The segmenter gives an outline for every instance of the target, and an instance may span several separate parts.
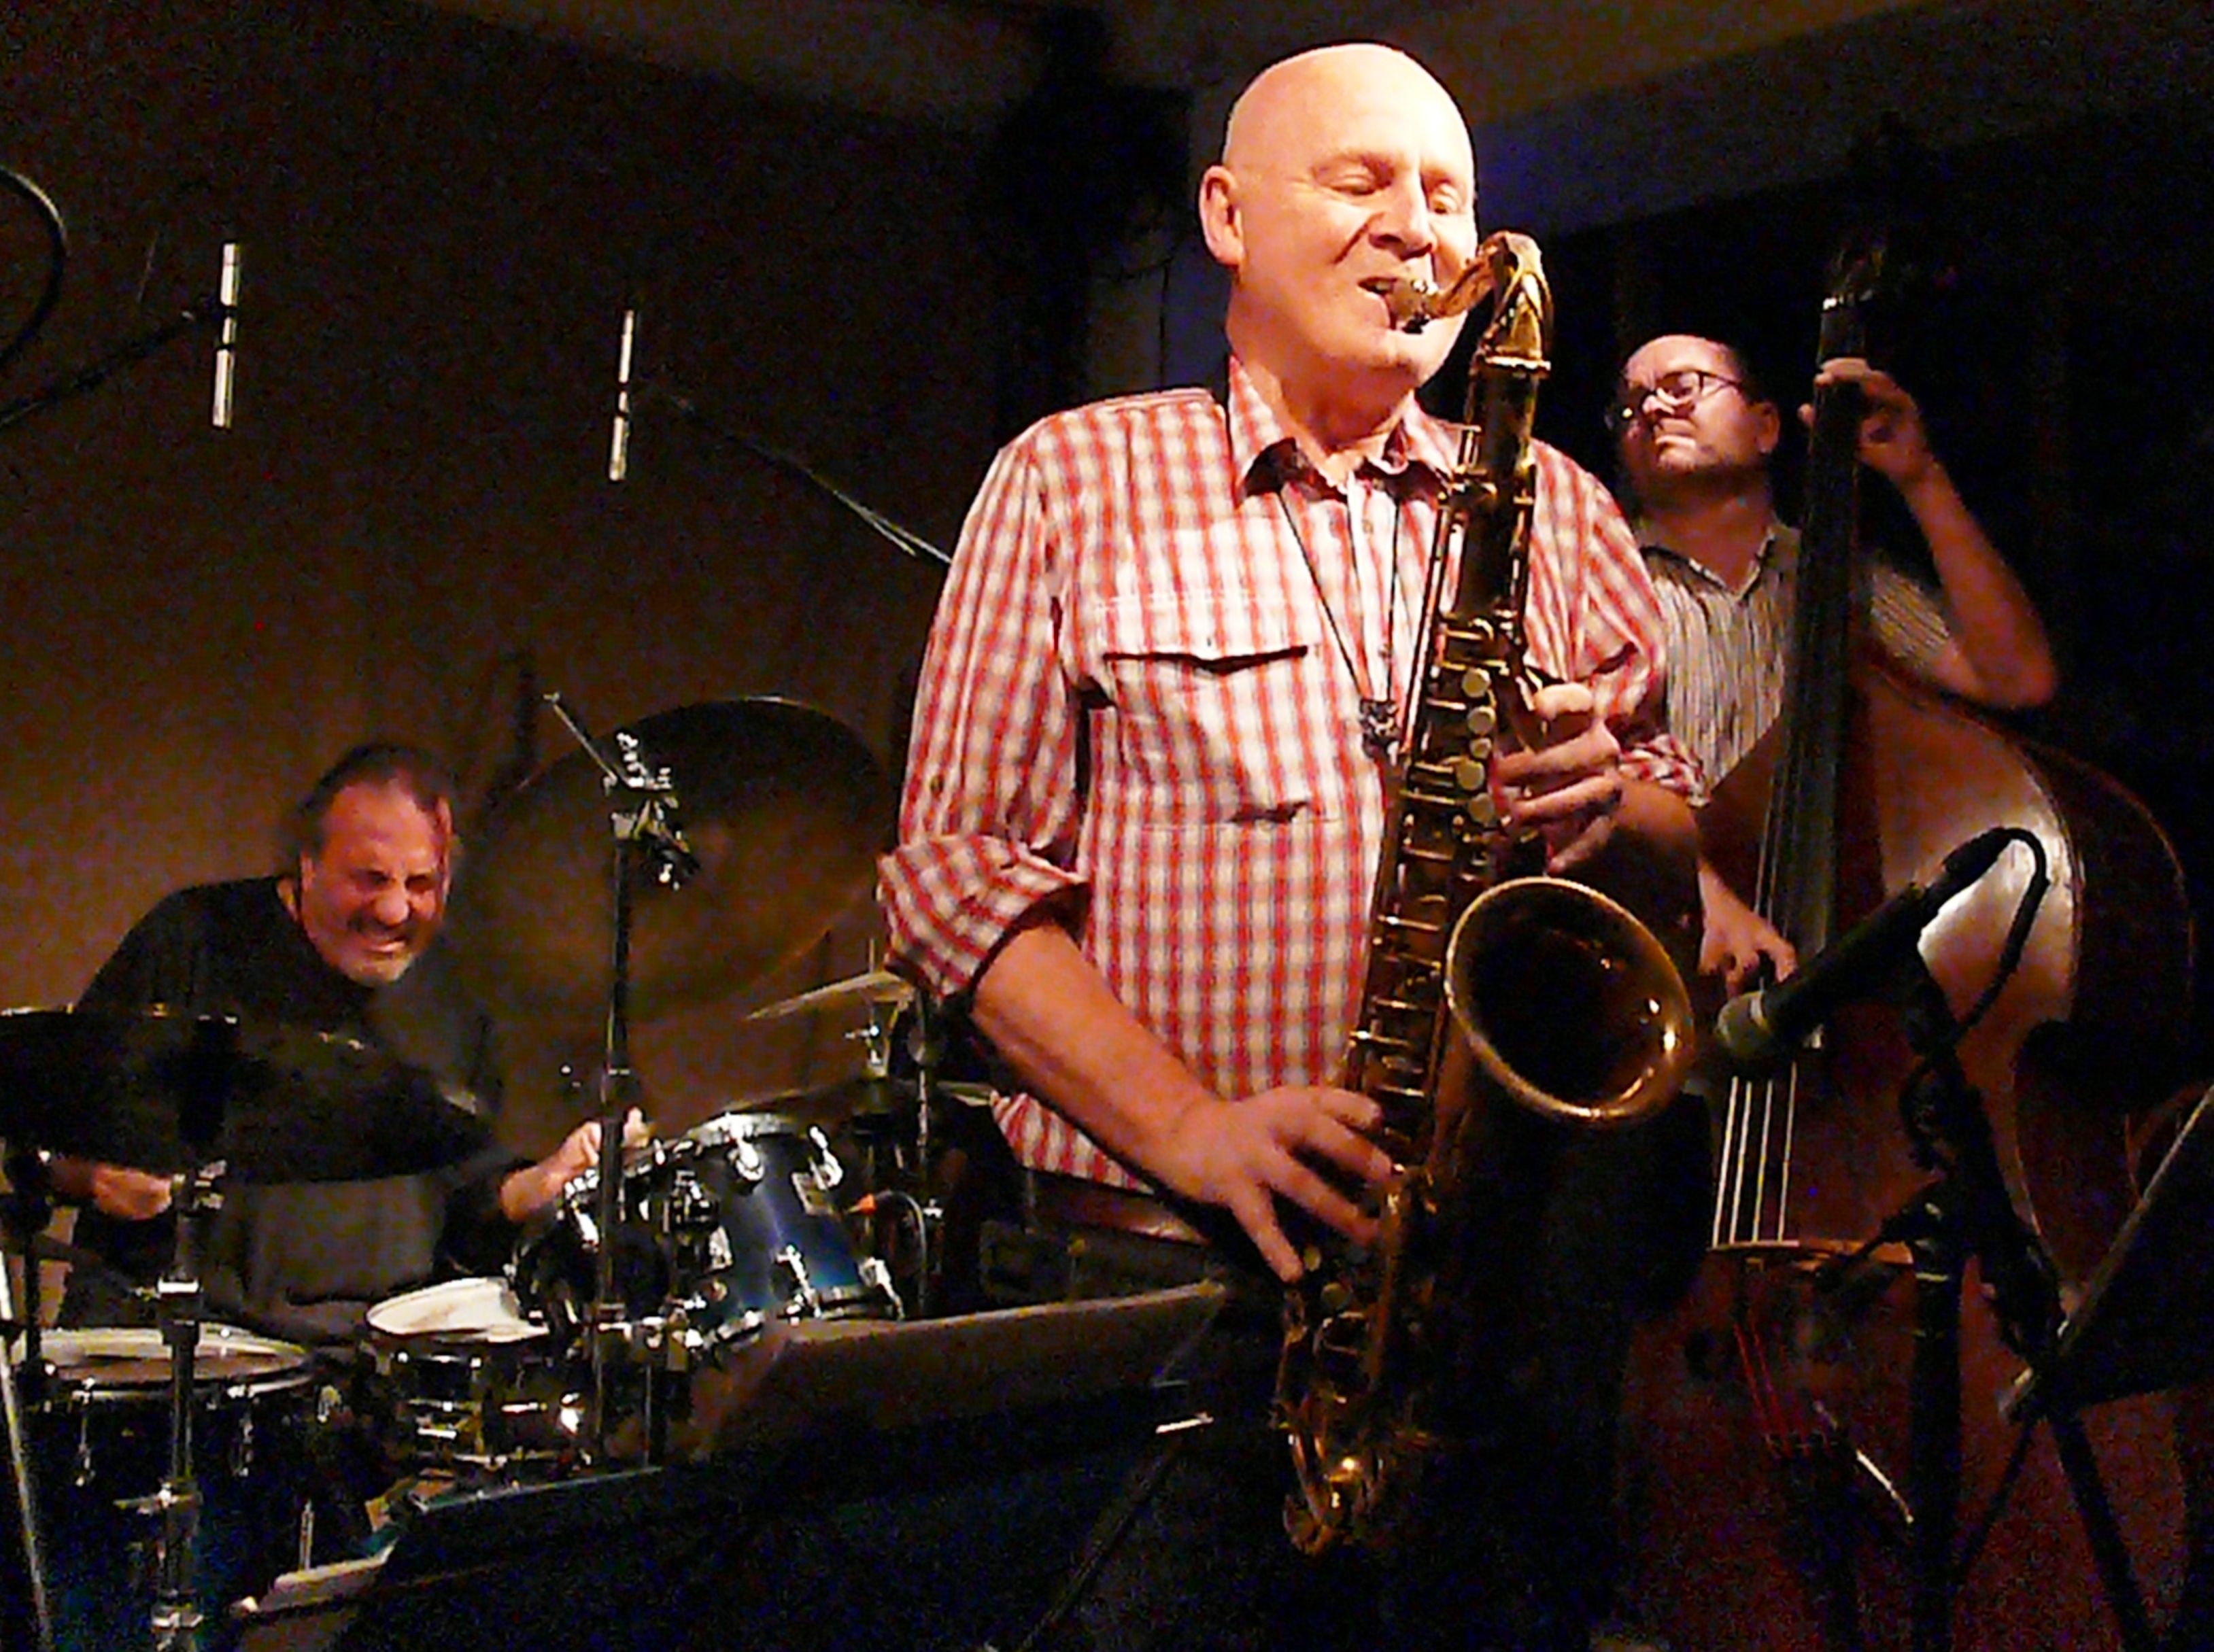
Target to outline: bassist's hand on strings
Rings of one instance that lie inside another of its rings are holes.
[[[1697,866],[1703,915],[1699,967],[1702,974],[1720,977],[1727,991],[1734,994],[1744,989],[1764,961],[1769,966],[1770,979],[1781,980],[1796,968],[1796,951],[1775,927],[1737,895],[1703,856]]]

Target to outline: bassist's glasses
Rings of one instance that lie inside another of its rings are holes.
[[[1604,418],[1609,430],[1618,435],[1644,415],[1648,405],[1657,401],[1663,414],[1682,414],[1720,388],[1743,388],[1740,381],[1707,369],[1676,369],[1662,375],[1651,386],[1622,385],[1616,402],[1607,409]]]

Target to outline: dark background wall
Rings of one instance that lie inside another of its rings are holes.
[[[695,701],[766,692],[802,698],[847,722],[890,765],[938,580],[810,488],[648,408],[634,430],[628,483],[605,479],[619,318],[632,295],[642,309],[639,371],[670,370],[718,424],[804,457],[889,515],[947,547],[993,443],[997,285],[974,228],[974,144],[924,131],[773,105],[709,82],[605,59],[390,0],[75,0],[11,9],[1,26],[0,159],[45,188],[68,217],[72,247],[62,308],[0,390],[15,399],[170,318],[212,287],[226,232],[248,247],[235,428],[209,429],[209,343],[197,337],[0,436],[0,1003],[69,1001],[138,911],[179,883],[267,870],[275,814],[341,748],[380,730],[426,741],[452,758],[474,799],[512,766],[569,749],[551,716],[526,715],[530,689],[559,689],[596,729]],[[736,1010],[779,992],[773,978],[731,1007],[643,1033],[639,1063],[666,1117],[679,1125],[849,1061],[832,1027],[740,1028]],[[29,215],[11,209],[0,247],[0,300],[19,314],[38,263]],[[557,1131],[549,1048],[530,1048],[517,1133],[535,1141]],[[865,899],[832,944],[790,972],[797,984],[865,967]],[[557,888],[547,900],[596,912],[598,888]]]
[[[1025,418],[1084,393],[1201,377],[1218,351],[1221,286],[1195,246],[1175,149],[1186,100],[1097,82],[1096,34],[1059,38],[1038,90],[991,136],[965,137],[765,100],[728,85],[595,56],[394,0],[58,0],[0,17],[0,158],[45,186],[70,217],[73,251],[63,308],[0,391],[13,399],[173,315],[211,285],[225,233],[249,246],[237,428],[207,429],[207,341],[198,338],[0,436],[0,1004],[67,1002],[137,912],[177,883],[264,869],[274,814],[337,750],[376,730],[425,740],[454,759],[473,799],[568,743],[529,696],[557,688],[599,729],[680,704],[750,692],[803,698],[847,722],[892,767],[938,578],[802,482],[647,407],[621,487],[604,480],[617,326],[627,299],[641,308],[640,374],[671,373],[719,426],[799,455],[945,547],[996,442]],[[1488,217],[1543,236],[1562,321],[1539,430],[1605,472],[1598,413],[1622,350],[1661,328],[1716,330],[1749,342],[1779,387],[1805,380],[1824,271],[1846,210],[1844,143],[1890,108],[1934,143],[1946,281],[1901,359],[1962,485],[2045,607],[2069,674],[2061,704],[2027,725],[2120,772],[2182,844],[2201,898],[2214,886],[2214,695],[2203,664],[2214,369],[2202,273],[2214,260],[2207,168],[2214,49],[2200,9],[2168,0],[1925,6],[1484,129]],[[746,1009],[868,965],[865,900],[808,957],[713,1006],[641,1029],[638,1061],[661,1117],[679,1127],[731,1103],[851,1071],[850,1014],[745,1026]],[[526,1039],[517,1136],[541,1142],[564,1124],[553,1066],[591,1053],[589,1028]],[[0,309],[21,310],[38,259],[28,216],[0,212]],[[1191,154],[1208,156],[1231,75],[1192,95]],[[1118,288],[1142,349],[1119,360],[1094,301]],[[596,912],[598,889],[560,887],[547,902]]]

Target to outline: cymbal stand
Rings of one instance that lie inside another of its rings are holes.
[[[33,1241],[51,1219],[52,1207],[44,1161],[34,1149],[11,1141],[7,1152],[6,1171],[9,1191],[0,1210],[0,1420],[4,1420],[5,1441],[30,1618],[30,1631],[37,1652],[50,1652],[54,1643],[52,1610],[46,1587],[41,1525],[25,1420],[42,1401],[46,1378],[41,1348],[41,1309],[39,1265]],[[23,1258],[22,1311],[19,1320],[6,1259],[11,1252]],[[8,1333],[20,1324],[22,1333],[20,1384],[17,1362],[8,1353]]]
[[[915,1205],[918,1250],[918,1274],[914,1289],[916,1318],[929,1319],[937,1311],[938,1286],[943,1265],[945,1205],[937,1194],[936,1157],[940,1149],[935,1137],[939,1098],[938,1073],[946,1056],[946,1035],[929,993],[918,990],[914,997],[914,1018],[908,1033],[908,1048],[915,1065],[916,1118],[914,1174],[921,1191]]]
[[[926,994],[914,997],[914,1019],[906,1030],[905,1047],[914,1065],[913,1125],[910,1132],[893,1071],[893,1038],[897,1027],[872,1001],[865,1028],[847,1035],[865,1044],[866,1082],[885,1103],[880,1113],[857,1113],[853,1126],[863,1153],[866,1193],[853,1209],[872,1220],[865,1245],[874,1252],[865,1264],[879,1266],[902,1318],[930,1319],[939,1311],[944,1263],[945,1207],[936,1189],[938,1073],[946,1054],[945,1036]],[[904,1232],[913,1233],[913,1272],[896,1265]],[[881,1215],[895,1223],[885,1240],[873,1221]]]
[[[612,1360],[638,1340],[615,1288],[616,1237],[623,1222],[624,1124],[641,1094],[629,1049],[630,948],[633,892],[640,877],[677,889],[700,869],[679,824],[679,802],[669,770],[652,767],[634,736],[618,729],[611,759],[557,693],[547,694],[547,703],[602,772],[611,827],[612,947],[604,1057],[600,1078],[596,1268],[590,1336],[591,1401],[586,1436],[593,1456],[604,1455],[612,1419]],[[664,1454],[665,1396],[651,1368],[645,1390],[648,1460],[657,1461]],[[645,1339],[664,1357],[674,1352],[672,1339],[664,1335]]]
[[[199,1520],[203,1501],[193,1471],[193,1412],[203,1306],[199,1270],[206,1218],[221,1206],[217,1184],[224,1167],[194,1161],[173,1179],[173,1206],[177,1213],[175,1248],[170,1265],[156,1285],[157,1323],[169,1360],[169,1446],[167,1473],[156,1493],[129,1504],[134,1512],[160,1515],[162,1525],[157,1545],[156,1584],[150,1623],[156,1652],[191,1652],[199,1646],[202,1616],[198,1605],[195,1559]]]

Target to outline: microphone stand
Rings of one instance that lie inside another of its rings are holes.
[[[2015,1210],[2001,1169],[1982,1095],[1969,1082],[1956,1054],[1963,1028],[1917,951],[1911,954],[1899,989],[1902,1024],[1918,1062],[1902,1089],[1899,1106],[1914,1161],[1935,1176],[1881,1224],[1875,1241],[1824,1274],[1824,1288],[1835,1288],[1843,1272],[1886,1243],[1905,1243],[1912,1259],[1914,1314],[1905,1500],[1911,1514],[1908,1533],[1910,1644],[1914,1652],[1950,1652],[1955,1593],[1966,1564],[1955,1564],[1961,1460],[1960,1327],[1967,1263],[1972,1259],[1991,1290],[2003,1341],[2027,1359],[2049,1345],[2061,1322],[2056,1270],[2041,1242]],[[2023,1460],[2017,1448],[1972,1548],[1979,1546]]]
[[[907,556],[919,561],[950,567],[952,558],[929,540],[859,500],[798,458],[724,424],[702,411],[692,399],[658,379],[650,379],[633,390],[629,377],[635,333],[635,311],[627,311],[620,348],[618,401],[612,441],[609,480],[621,482],[627,476],[629,433],[638,411],[654,402],[664,403],[715,442],[806,483],[847,510]]]
[[[101,357],[27,395],[0,406],[0,430],[6,430],[101,385],[117,372],[153,355],[175,339],[210,326],[218,329],[223,339],[217,353],[217,379],[211,423],[224,428],[229,424],[229,394],[232,381],[231,354],[235,344],[235,305],[238,276],[238,250],[235,243],[225,244],[222,295],[210,295],[193,303],[168,322],[125,341]]]
[[[615,1245],[623,1224],[624,1126],[641,1093],[629,1048],[630,948],[635,880],[646,875],[671,889],[680,887],[700,867],[677,823],[677,798],[669,771],[650,767],[637,740],[624,730],[616,733],[617,755],[611,759],[556,692],[545,701],[601,770],[609,806],[612,939],[610,988],[599,1094],[600,1142],[596,1222],[598,1236],[595,1289],[589,1332],[592,1396],[586,1435],[592,1456],[604,1458],[612,1419],[613,1357],[643,1336],[668,1358],[676,1356],[672,1338],[628,1321],[627,1305],[617,1294]],[[654,1370],[648,1369],[645,1396],[647,1459],[657,1462],[665,1453],[665,1398]]]

